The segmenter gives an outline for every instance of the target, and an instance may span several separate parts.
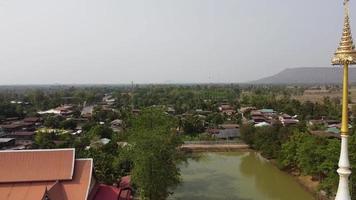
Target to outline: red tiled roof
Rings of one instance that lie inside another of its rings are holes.
[[[97,185],[91,194],[89,198],[89,200],[132,200],[132,194],[131,196],[132,191],[131,184],[131,177],[129,176],[124,176],[126,177],[122,177],[118,186],[118,187],[101,184]]]
[[[72,180],[75,154],[74,149],[54,149],[52,150],[29,150],[19,151],[21,150],[13,151],[0,151],[0,183],[31,182],[45,181],[68,180]]]
[[[97,186],[97,189],[95,194],[92,198],[92,200],[117,200],[120,194],[121,191],[122,190],[116,187],[101,184]]]

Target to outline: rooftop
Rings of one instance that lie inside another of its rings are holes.
[[[58,149],[54,150],[35,150],[0,151],[0,183],[17,182],[34,182],[43,181],[66,180],[71,180],[73,175],[73,169],[74,163],[75,153],[74,149]]]

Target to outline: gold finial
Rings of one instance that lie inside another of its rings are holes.
[[[350,24],[349,9],[349,0],[344,0],[344,7],[345,11],[344,24],[342,37],[339,46],[336,51],[334,58],[332,60],[332,64],[334,65],[355,64],[356,64],[356,52],[355,47],[353,43],[353,41]]]

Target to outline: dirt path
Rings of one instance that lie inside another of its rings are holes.
[[[246,144],[185,144],[181,146],[182,151],[183,150],[190,151],[228,151],[249,149],[249,146]]]

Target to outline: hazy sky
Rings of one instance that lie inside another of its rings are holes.
[[[342,0],[0,0],[0,84],[105,83],[137,83],[194,82],[242,82],[256,79],[276,73],[286,68],[299,67],[331,67],[330,60],[341,36],[343,16]],[[356,35],[356,2],[351,0],[351,17],[353,31]]]

